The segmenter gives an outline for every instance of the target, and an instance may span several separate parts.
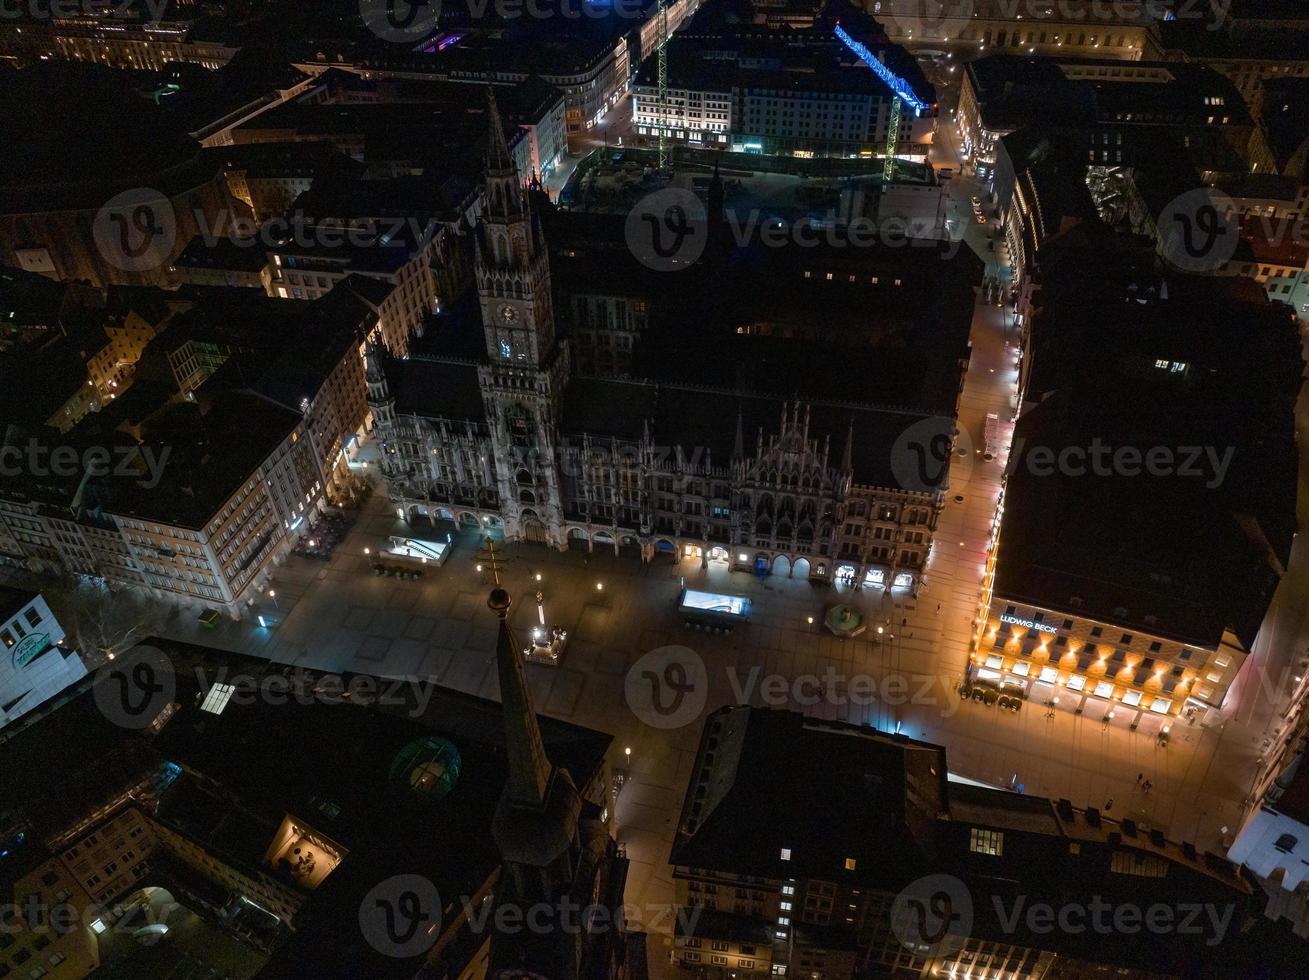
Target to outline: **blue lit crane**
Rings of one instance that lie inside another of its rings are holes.
[[[887,133],[884,178],[888,182],[894,178],[895,168],[895,158],[904,105],[913,107],[915,118],[928,108],[927,104],[917,97],[906,81],[893,73],[861,42],[855,39],[838,23],[835,27],[835,36],[862,61],[890,88],[893,95]]]

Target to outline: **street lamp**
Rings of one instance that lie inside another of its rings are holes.
[[[604,586],[603,582],[597,581],[596,586],[596,591],[603,591]]]
[[[273,600],[275,606],[280,612],[280,607],[276,599],[276,595],[275,590],[269,589],[268,593],[269,597]]]

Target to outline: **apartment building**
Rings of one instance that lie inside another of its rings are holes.
[[[1148,166],[1166,152],[1193,166],[1201,179],[1240,178],[1253,171],[1267,173],[1275,170],[1274,157],[1241,96],[1228,79],[1204,66],[1165,62],[1123,62],[1062,56],[1043,59],[988,54],[964,67],[957,117],[964,159],[988,185],[995,179],[999,138],[1028,126],[1059,141],[1061,148],[1083,157],[1089,166]]]
[[[920,0],[882,0],[867,7],[892,41],[916,51],[947,52],[964,60],[1002,51],[1048,57],[1073,56],[1139,60],[1155,50],[1151,31],[1156,7],[1141,0],[1105,4],[1087,0],[1066,0],[1060,3],[1008,3],[1003,0],[973,0],[966,4],[945,4],[924,8]]]
[[[735,41],[714,36],[679,36],[668,52],[666,99],[660,96],[655,58],[646,59],[633,83],[633,122],[641,145],[653,145],[662,131],[667,142],[742,152],[808,157],[871,157],[886,152],[896,93],[863,62],[853,59],[845,47],[828,35],[804,37],[804,43],[752,37]],[[894,137],[898,157],[923,161],[935,133],[935,112],[903,105]],[[889,48],[881,52],[893,69],[911,76],[919,101],[931,107],[935,94],[904,52]]]
[[[214,22],[197,19],[161,20],[143,16],[138,19],[114,17],[70,16],[21,20],[0,34],[4,41],[3,50],[22,61],[55,58],[101,64],[116,68],[140,71],[160,71],[172,62],[194,64],[213,70],[229,63],[241,48],[221,34],[211,34]]]
[[[97,910],[92,898],[58,858],[33,841],[7,855],[0,873],[0,904],[6,908],[0,925],[0,977],[84,977],[100,965],[98,942],[92,926]]]
[[[87,365],[88,377],[102,404],[124,393],[131,384],[136,365],[150,342],[164,330],[172,316],[178,311],[178,304],[165,302],[158,294],[142,297],[123,312],[110,314],[104,325],[106,344],[90,358]]]
[[[1110,820],[1097,809],[954,781],[941,747],[864,725],[822,721],[793,712],[737,706],[717,710],[705,722],[670,854],[677,910],[670,958],[678,968],[723,976],[794,977],[870,975],[895,977],[1003,975],[1021,980],[1106,974],[1137,980],[1190,976],[1199,964],[1247,964],[1258,941],[1241,937],[1259,906],[1247,877],[1222,859],[1131,820]],[[1240,924],[1207,945],[1162,934],[1146,945],[1121,932],[1032,929],[1019,915],[1006,922],[1004,910],[1014,896],[1075,908],[1097,899],[1110,905],[1191,902],[1203,894]],[[930,901],[951,915],[932,935],[914,907]]]
[[[101,907],[106,907],[138,886],[147,878],[151,865],[151,858],[159,842],[151,821],[135,804],[119,805],[107,819],[92,826],[89,833],[75,834],[71,841],[59,849],[59,857],[67,871],[72,874],[81,888]]]
[[[109,456],[110,472],[52,478],[31,473],[9,482],[0,498],[6,561],[26,567],[88,575],[114,584],[144,588],[171,599],[218,608],[236,616],[254,598],[274,563],[284,555],[322,507],[327,490],[344,474],[344,448],[364,428],[367,412],[360,345],[377,324],[377,313],[347,285],[317,304],[285,304],[256,295],[254,305],[237,304],[248,313],[270,310],[295,314],[258,321],[284,331],[259,343],[232,342],[203,370],[203,386],[187,389],[187,397],[145,408],[134,437],[98,425],[97,416],[71,434],[68,448],[93,447]],[[206,341],[204,313],[230,312],[234,308],[222,302],[214,311],[203,305],[184,314],[176,336],[188,345]],[[47,432],[41,437],[57,447],[60,439]]]
[[[415,228],[407,223],[398,229],[379,227],[350,228],[319,226],[305,229],[297,235],[300,241],[269,246],[268,295],[282,299],[313,300],[327,295],[338,284],[354,275],[378,280],[391,288],[378,303],[380,341],[399,355],[407,352],[412,338],[421,332],[425,318],[437,312],[440,304],[433,269],[437,263],[437,245],[442,230],[440,225]]]

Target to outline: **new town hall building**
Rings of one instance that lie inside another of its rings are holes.
[[[936,243],[902,248],[791,249],[729,242],[710,231],[708,252],[691,270],[656,274],[638,264],[624,244],[622,217],[554,210],[541,193],[523,188],[493,113],[483,207],[475,237],[477,305],[442,318],[403,359],[372,347],[367,364],[369,399],[392,501],[410,525],[449,523],[499,531],[508,539],[564,548],[606,548],[648,561],[657,555],[723,562],[750,571],[916,588],[927,558],[945,489],[942,466],[922,466],[924,447],[946,459],[964,365],[978,263],[970,256],[939,257]],[[710,213],[721,212],[722,185],[709,181]]]

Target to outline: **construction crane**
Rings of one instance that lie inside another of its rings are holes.
[[[837,22],[834,35],[852,52],[878,75],[891,91],[893,95],[886,142],[886,156],[884,168],[884,180],[889,181],[895,177],[895,157],[904,108],[906,104],[913,109],[915,116],[928,109],[928,105],[916,96],[908,83],[893,72],[861,42],[856,39]]]
[[[658,0],[659,32],[659,39],[657,51],[657,71],[658,101],[661,108],[662,117],[658,137],[658,168],[665,171],[669,165],[667,131],[671,121],[671,109],[668,103],[667,74],[667,56],[666,49],[668,38],[668,23],[667,0]]]
[[[899,95],[895,94],[892,100],[890,116],[887,132],[884,169],[883,175],[885,184],[894,181],[895,171],[895,159],[901,122],[902,108],[902,101]]]

